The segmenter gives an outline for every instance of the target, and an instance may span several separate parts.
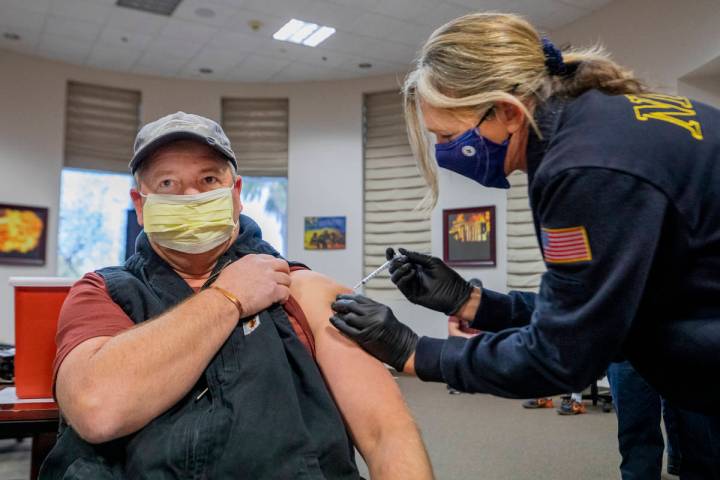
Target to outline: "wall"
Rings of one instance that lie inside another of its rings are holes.
[[[720,109],[720,75],[713,77],[706,77],[683,79],[678,83],[678,91],[683,95],[708,104]]]
[[[720,51],[716,51],[718,56],[679,79],[678,86],[678,91],[684,95],[714,106],[720,109]]]
[[[55,274],[56,265],[57,225],[57,209],[59,193],[59,174],[62,157],[62,108],[57,105],[63,101],[51,92],[54,79],[35,74],[21,63],[8,63],[7,57],[0,53],[0,143],[0,203],[6,203],[49,207],[47,247],[47,263],[44,267],[12,266],[0,265],[0,343],[14,343],[13,314],[11,288],[8,284],[8,277],[16,275],[46,276]]]
[[[550,38],[557,44],[589,45],[599,41],[609,50],[615,60],[634,69],[637,75],[663,91],[676,92],[678,88],[678,79],[710,61],[720,53],[720,10],[717,0],[696,0],[688,1],[666,0],[616,0],[596,12],[550,34]]]
[[[196,113],[218,120],[220,116],[220,99],[224,96],[288,97],[290,101],[289,174],[289,220],[288,257],[307,263],[316,270],[327,274],[346,284],[355,284],[362,274],[362,103],[363,93],[398,88],[399,76],[386,76],[359,80],[267,85],[171,80],[155,77],[118,74],[42,60],[0,50],[0,160],[0,202],[47,206],[50,210],[46,267],[22,267],[0,266],[0,342],[14,342],[12,292],[6,280],[13,275],[32,276],[54,275],[56,271],[57,228],[60,174],[62,168],[65,95],[66,83],[68,79],[142,91],[142,116],[144,122],[178,110]],[[447,208],[497,203],[499,224],[498,268],[462,272],[469,277],[481,273],[487,284],[500,289],[504,284],[504,241],[503,237],[504,193],[484,193],[469,181],[450,173],[442,176],[441,206]],[[348,245],[345,251],[319,252],[303,250],[303,216],[346,215],[348,223]],[[430,312],[415,308],[404,301],[391,302],[398,315],[421,333],[446,336],[445,320]],[[440,231],[442,221],[439,210],[433,215],[433,254],[442,255]]]

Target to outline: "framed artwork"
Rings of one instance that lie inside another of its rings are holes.
[[[0,264],[13,264],[44,265],[46,260],[46,245],[48,208],[4,204],[0,204]]]
[[[304,224],[304,248],[307,250],[338,250],[346,248],[346,217],[342,216],[336,217],[305,217]]]
[[[482,266],[496,266],[495,206],[484,206],[483,207],[443,210],[443,259],[448,265],[473,267]]]

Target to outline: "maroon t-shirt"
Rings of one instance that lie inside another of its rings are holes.
[[[83,342],[92,338],[104,336],[114,336],[136,325],[111,298],[106,288],[104,280],[98,273],[88,273],[73,285],[62,307],[59,318],[56,339],[57,350],[53,366],[53,386],[54,386],[58,370],[65,357],[77,346]],[[313,335],[304,313],[300,306],[294,298],[290,297],[284,306],[294,330],[300,340],[314,357],[315,353],[315,348]],[[302,269],[302,267],[291,267],[291,271]]]

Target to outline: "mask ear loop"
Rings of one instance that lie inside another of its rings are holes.
[[[474,129],[478,131],[479,134],[479,128],[482,123],[489,118],[489,117],[496,107],[494,105],[489,108],[486,111],[475,126]]]
[[[495,107],[493,105],[485,111],[483,115],[478,122],[473,128],[476,136],[479,140],[482,146],[485,151],[485,159],[486,163],[485,168],[485,175],[482,181],[485,181],[488,173],[489,162],[489,158],[487,145],[484,137],[480,134],[479,129],[480,125],[488,118],[493,111]],[[480,168],[479,165],[475,168]]]
[[[496,109],[494,104],[489,108],[488,108],[474,128],[482,142],[485,151],[486,165],[484,181],[487,181],[487,176],[490,170],[489,167],[489,151],[484,137],[480,134],[479,129],[480,125],[486,120],[488,119],[491,114]],[[514,94],[520,84],[516,83],[511,89],[509,93]],[[509,133],[508,137],[503,143],[508,144],[512,136],[512,133]]]

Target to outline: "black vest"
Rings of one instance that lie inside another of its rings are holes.
[[[258,315],[259,323],[240,322],[190,392],[170,409],[130,436],[100,445],[91,445],[81,439],[72,428],[61,423],[57,444],[44,463],[41,473],[42,479],[171,479],[358,479],[353,447],[338,410],[311,355],[296,335],[282,306],[274,305]],[[152,248],[142,232],[137,241],[137,252],[122,266],[99,270],[113,299],[136,324],[159,315],[193,295],[193,291]],[[271,246],[262,240],[259,227],[248,217],[241,216],[240,234],[236,242],[221,256],[207,285],[211,283],[224,265],[248,254],[261,253],[280,256]]]
[[[633,324],[622,346],[622,354],[654,389],[677,406],[715,415],[720,397],[720,385],[715,379],[720,371],[720,128],[720,110],[686,98],[661,94],[611,95],[592,90],[573,100],[552,99],[536,112],[535,118],[542,133],[542,140],[531,131],[528,146],[529,193],[538,239],[541,245],[538,211],[544,200],[543,194],[557,176],[572,169],[584,169],[587,176],[598,170],[618,171],[637,178],[652,186],[666,197],[669,204],[653,255],[652,266],[646,284],[632,287],[639,300]],[[587,193],[588,197],[615,194],[600,187]],[[631,235],[634,225],[628,225],[627,244],[637,242]],[[615,220],[612,212],[605,212],[609,223]],[[604,278],[603,282],[622,281],[622,279]]]

